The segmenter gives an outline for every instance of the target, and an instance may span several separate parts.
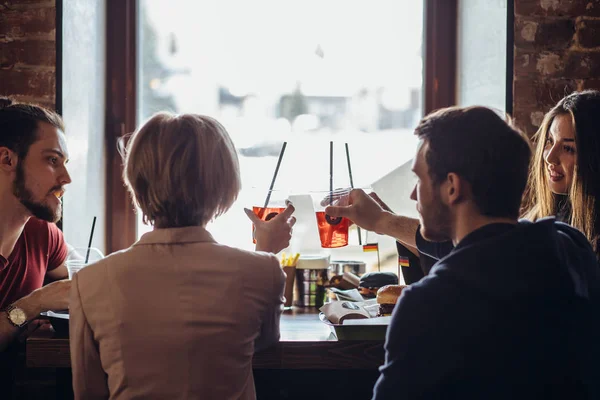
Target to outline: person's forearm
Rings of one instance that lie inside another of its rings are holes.
[[[21,330],[14,326],[9,320],[6,311],[2,311],[0,314],[0,352],[4,351],[17,336]],[[35,319],[41,311],[38,303],[35,297],[30,295],[23,298],[12,304],[17,307],[21,308],[27,316],[29,322]]]
[[[391,236],[405,245],[416,248],[415,236],[419,225],[419,220],[414,218],[407,217],[385,211],[380,218],[377,224],[377,233],[384,235]]]

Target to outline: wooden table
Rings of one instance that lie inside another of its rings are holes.
[[[330,328],[319,320],[316,311],[306,311],[302,309],[284,311],[281,320],[281,338],[278,344],[254,355],[253,364],[254,369],[317,370],[371,370],[376,369],[383,364],[384,358],[383,341],[340,341],[331,333]],[[40,330],[27,339],[26,346],[26,365],[30,368],[48,367],[57,368],[70,368],[70,359],[69,338],[59,338],[52,329]]]

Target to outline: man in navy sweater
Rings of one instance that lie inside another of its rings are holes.
[[[572,227],[549,218],[533,223],[518,220],[520,203],[526,183],[531,152],[528,140],[491,110],[481,107],[443,109],[425,117],[415,131],[421,142],[412,166],[418,180],[411,198],[416,201],[420,219],[420,233],[426,240],[439,241],[452,240],[455,248],[435,264],[428,275],[402,292],[387,333],[385,363],[380,369],[381,375],[374,389],[374,399],[546,399],[550,398],[573,399],[600,398],[598,366],[600,362],[598,326],[600,283],[594,254],[585,236]],[[346,207],[330,207],[326,212],[333,216],[347,216],[361,227],[366,217],[374,226],[389,226],[389,213],[377,208],[363,192],[352,192],[353,205]]]

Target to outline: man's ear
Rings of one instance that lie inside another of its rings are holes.
[[[445,193],[446,200],[448,205],[452,205],[456,204],[460,201],[465,198],[469,189],[468,184],[465,180],[458,175],[454,173],[449,173],[443,186]]]
[[[0,147],[0,170],[7,172],[11,172],[15,170],[18,162],[18,157],[16,153],[6,147]]]

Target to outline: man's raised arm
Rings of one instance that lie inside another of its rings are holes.
[[[355,189],[350,192],[350,205],[346,206],[330,206],[326,208],[325,212],[333,217],[346,217],[363,229],[383,235],[391,236],[405,245],[414,253],[418,255],[416,248],[415,237],[419,224],[419,220],[412,218],[403,216],[393,213],[385,203],[374,193],[367,195],[363,190]]]

